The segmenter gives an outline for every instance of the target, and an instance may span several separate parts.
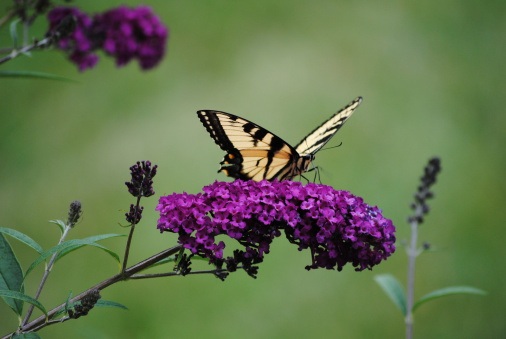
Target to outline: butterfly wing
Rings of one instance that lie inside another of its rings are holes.
[[[289,179],[296,174],[298,155],[294,148],[271,132],[247,120],[228,113],[210,110],[202,110],[197,112],[201,121],[217,145],[227,153],[221,163],[221,169],[226,175],[240,179],[258,181],[262,180]]]
[[[301,141],[295,148],[296,152],[301,156],[309,155],[313,155],[323,147],[334,135],[342,126],[360,104],[362,101],[362,97],[358,97],[336,113],[329,119],[319,126],[303,139]]]

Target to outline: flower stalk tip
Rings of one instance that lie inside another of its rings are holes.
[[[429,206],[427,203],[428,200],[433,198],[435,194],[431,191],[431,187],[436,183],[438,174],[442,171],[440,158],[436,157],[432,157],[429,161],[424,169],[424,173],[420,180],[421,182],[417,189],[417,191],[414,196],[414,201],[411,205],[411,209],[414,211],[413,215],[408,218],[409,223],[415,222],[419,224],[423,223],[424,216],[427,215],[430,210]]]
[[[136,197],[142,197],[140,196],[148,197],[154,195],[155,193],[153,189],[153,177],[156,175],[158,166],[156,165],[152,166],[151,161],[145,161],[139,162],[139,160],[136,164],[130,167],[131,177],[131,182],[124,182],[128,188],[129,193]]]
[[[80,303],[75,306],[73,310],[68,310],[69,317],[73,319],[77,319],[82,316],[86,316],[89,312],[95,305],[101,297],[99,289],[93,289],[80,300]]]
[[[76,200],[71,203],[68,215],[67,224],[70,228],[74,227],[80,218],[82,214],[82,207],[80,202]]]

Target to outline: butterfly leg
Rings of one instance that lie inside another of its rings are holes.
[[[322,184],[320,174],[320,170],[318,166],[314,166],[306,171],[306,173],[308,173],[314,171],[315,171],[315,175],[313,179],[313,182],[316,182],[317,178],[320,184]],[[304,177],[306,180],[308,179]],[[308,181],[309,183],[309,180]]]
[[[300,178],[301,178],[306,180],[306,184],[310,182],[310,180],[304,176],[305,175],[300,174]]]

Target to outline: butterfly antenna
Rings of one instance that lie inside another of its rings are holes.
[[[343,143],[341,141],[338,145],[334,146],[321,149],[320,152],[326,150],[328,150],[342,146]]]

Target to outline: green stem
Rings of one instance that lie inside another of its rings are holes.
[[[125,248],[125,252],[123,262],[122,269],[123,273],[126,269],[129,256],[129,253],[133,236],[133,232],[134,234],[136,224],[132,223]],[[137,200],[134,213],[136,213],[140,208],[140,201],[141,197],[140,194],[137,198]]]
[[[60,252],[55,252],[52,256],[46,268],[43,276],[34,297],[37,301],[39,297],[52,269],[57,258]],[[25,317],[21,324],[22,328],[29,320],[35,307],[32,303],[29,308]],[[65,239],[72,228],[68,224],[64,230],[60,239],[58,245],[62,243]]]
[[[2,58],[0,58],[0,64],[4,63],[15,58],[21,54],[27,53],[28,52],[36,48],[49,46],[53,41],[54,37],[51,36],[43,39],[33,44],[26,46],[25,46],[20,49],[13,49],[9,54]]]
[[[123,272],[113,276],[97,284],[64,303],[54,308],[48,312],[48,319],[53,320],[52,317],[65,307],[68,303],[72,304],[80,300],[92,290],[102,290],[120,281],[124,281],[130,279],[135,274],[168,257],[177,253],[182,247],[180,245],[167,249],[148,258],[128,268]],[[24,326],[20,328],[20,332],[25,333],[40,329],[50,324],[51,323],[46,322],[46,316],[42,315]],[[1,338],[3,339],[9,338],[15,333],[10,333]]]
[[[407,281],[406,304],[406,315],[405,319],[406,331],[406,339],[413,339],[413,324],[414,320],[412,311],[414,303],[415,272],[415,267],[416,259],[419,253],[417,248],[418,228],[418,221],[411,221],[410,225],[411,231],[411,236],[410,243],[407,249],[408,259],[408,272]],[[417,209],[420,209],[420,206],[417,206]],[[417,213],[413,214],[417,216]]]

